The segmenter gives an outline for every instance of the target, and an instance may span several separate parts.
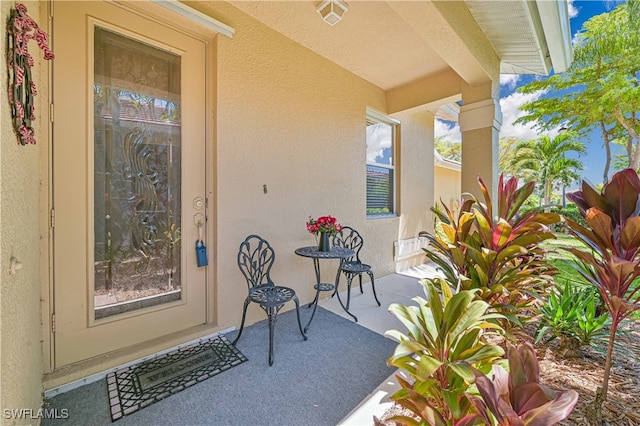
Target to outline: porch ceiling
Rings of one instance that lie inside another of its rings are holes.
[[[483,0],[449,1],[375,1],[353,0],[348,2],[349,9],[342,20],[333,27],[326,24],[315,9],[321,0],[281,1],[229,1],[232,5],[257,19],[273,29],[359,76],[386,90],[451,69],[470,85],[486,81],[498,70],[496,64],[500,63],[500,72],[548,74],[552,64],[547,40],[550,30],[561,26],[562,22],[543,25],[537,4],[520,0],[491,1]],[[547,2],[560,5],[554,8],[566,8],[566,2]]]

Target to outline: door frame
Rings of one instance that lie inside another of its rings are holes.
[[[216,131],[215,120],[217,116],[215,97],[215,89],[217,84],[216,63],[216,51],[218,33],[149,1],[139,2],[104,0],[127,11],[167,26],[203,42],[205,46],[205,107],[206,111],[205,132],[205,195],[206,199],[205,212],[207,222],[205,238],[208,246],[208,260],[209,266],[206,271],[206,325],[193,327],[193,333],[189,333],[189,329],[184,331],[185,341],[189,340],[194,335],[207,335],[218,326],[216,285],[217,267],[217,223],[216,219],[217,205],[214,189],[216,184]],[[54,243],[53,238],[55,222],[53,199],[53,126],[54,118],[53,95],[53,64],[46,62],[47,69],[42,71],[43,77],[43,87],[39,101],[41,135],[40,139],[48,142],[46,146],[40,145],[41,160],[40,165],[41,188],[40,205],[45,207],[40,210],[40,224],[42,231],[40,280],[42,297],[41,307],[42,321],[42,328],[43,371],[45,375],[54,373],[55,338],[54,285]],[[73,369],[95,366],[97,360],[108,357],[118,360],[117,354],[137,353],[149,342],[143,342],[132,347],[121,349],[87,360],[72,364]],[[53,0],[49,0],[40,8],[41,28],[53,37]],[[68,365],[58,370],[69,370]]]

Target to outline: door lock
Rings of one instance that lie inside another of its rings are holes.
[[[193,202],[193,205],[196,210],[200,210],[203,209],[205,204],[203,198],[199,197],[196,197]]]

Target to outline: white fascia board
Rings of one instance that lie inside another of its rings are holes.
[[[554,71],[557,73],[566,71],[571,64],[572,58],[571,34],[569,21],[568,4],[566,0],[555,1],[543,0],[536,0],[540,18],[546,39],[546,43],[548,47]]]
[[[541,20],[537,1],[527,1],[526,4],[528,11],[528,16],[532,30],[533,30],[536,46],[545,75],[549,75],[552,68],[552,64],[551,57],[549,53],[549,48],[543,25]],[[567,0],[559,0],[563,2]]]
[[[456,171],[461,172],[461,163],[457,161],[445,158],[441,155],[434,148],[434,162],[435,166],[436,166]]]
[[[176,0],[152,0],[153,2],[189,19],[198,24],[231,38],[235,32],[233,28],[207,15]]]

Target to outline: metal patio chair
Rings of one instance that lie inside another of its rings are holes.
[[[353,278],[357,275],[359,279],[360,292],[363,293],[362,282],[362,274],[365,273],[369,275],[375,300],[379,306],[381,305],[376,295],[373,270],[370,265],[362,263],[359,257],[359,253],[362,248],[364,242],[358,231],[345,225],[333,238],[333,245],[339,247],[344,247],[352,249],[355,253],[351,258],[345,259],[341,266],[336,283],[336,291],[337,293],[340,275],[344,274],[347,279],[347,296],[346,309],[349,310],[351,286]]]
[[[257,303],[267,313],[269,329],[269,365],[273,365],[273,343],[274,327],[278,313],[285,303],[294,300],[296,307],[296,312],[299,328],[304,340],[308,340],[301,325],[299,310],[299,300],[294,290],[290,288],[275,285],[270,276],[270,271],[275,259],[275,251],[267,241],[258,235],[249,235],[240,246],[237,261],[240,269],[246,280],[248,287],[248,295],[244,303],[242,321],[239,333],[233,342],[234,346],[239,340],[243,330],[246,317],[247,308],[250,302]]]

